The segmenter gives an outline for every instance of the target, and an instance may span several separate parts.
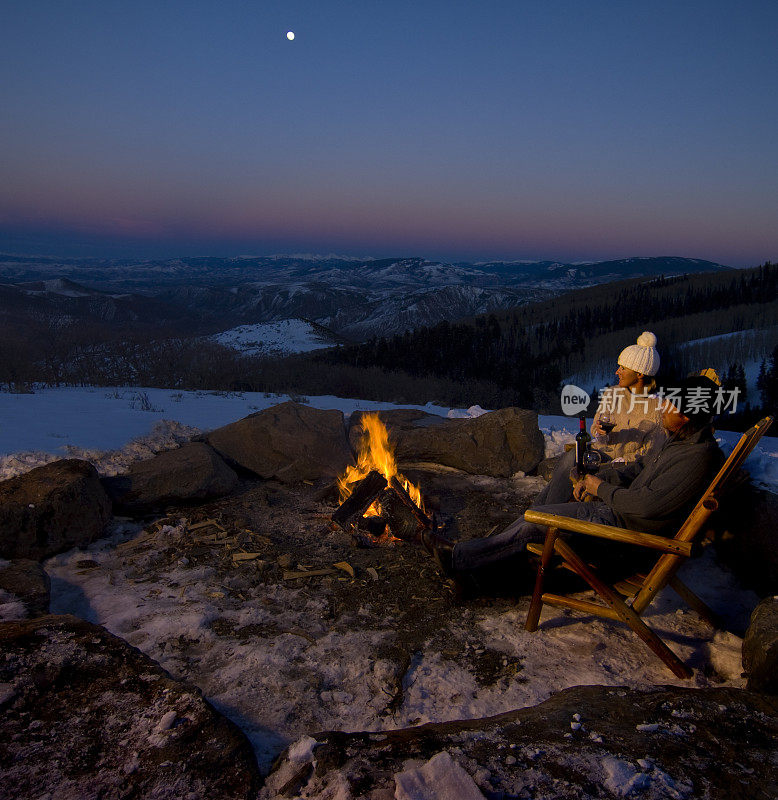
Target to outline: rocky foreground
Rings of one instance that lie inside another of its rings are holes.
[[[253,797],[260,782],[252,749],[240,730],[212,708],[197,689],[177,683],[153,661],[100,627],[69,616],[43,616],[29,621],[0,623],[0,705],[3,714],[0,759],[3,776],[0,797],[14,799],[51,797],[66,800],[87,800],[91,798],[246,798]]]
[[[419,548],[403,543],[366,550],[328,522],[336,501],[326,487],[353,451],[342,418],[287,403],[133,467],[125,477],[102,481],[86,462],[57,462],[0,485],[0,608],[11,620],[0,624],[0,798],[326,798],[330,800],[452,798],[772,798],[778,769],[778,601],[767,597],[754,612],[742,653],[750,691],[739,689],[708,650],[711,635],[678,606],[660,599],[654,621],[674,631],[674,643],[696,669],[692,688],[658,685],[672,680],[642,647],[607,623],[560,617],[529,638],[521,636],[524,605],[512,597],[478,600],[457,598]],[[422,484],[433,509],[456,537],[483,536],[509,522],[527,506],[543,481],[520,475],[538,470],[543,455],[531,414],[508,409],[465,424],[450,424],[417,412],[401,412],[394,421],[403,471]],[[85,618],[103,619],[112,632],[72,616],[48,616],[50,580],[38,560],[65,551],[45,564],[67,600]],[[750,554],[775,528],[761,514],[758,545],[736,548],[737,536],[726,537],[720,552]],[[720,609],[741,635],[747,624],[731,609]],[[107,526],[128,532],[95,548]],[[606,686],[567,686],[596,674]],[[278,753],[288,745],[270,772],[263,754]],[[111,512],[134,516],[137,522],[109,520]]]
[[[360,797],[383,800],[423,797],[526,798],[565,800],[632,796],[642,798],[735,798],[769,800],[775,797],[775,778],[778,767],[778,698],[732,689],[693,690],[669,687],[646,691],[589,686],[565,689],[542,704],[485,719],[429,725],[382,733],[322,733],[291,748],[270,776],[261,797]]]

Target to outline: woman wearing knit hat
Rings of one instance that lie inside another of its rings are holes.
[[[662,414],[658,398],[653,394],[656,384],[654,377],[659,369],[660,358],[656,348],[657,338],[652,332],[644,331],[638,338],[636,344],[627,346],[619,354],[616,373],[618,383],[603,390],[591,430],[596,446],[604,461],[628,462],[662,445],[667,437],[662,425]],[[572,486],[569,475],[575,463],[574,451],[563,454],[548,484],[536,499],[535,504],[563,503],[572,499]],[[600,421],[606,412],[613,427],[609,434],[600,425]]]
[[[598,444],[597,449],[608,459],[631,461],[663,443],[666,437],[662,425],[658,398],[653,393],[656,386],[655,376],[660,366],[660,358],[656,349],[657,337],[652,332],[644,331],[637,339],[637,343],[623,348],[617,360],[617,384],[603,390],[592,427],[592,434],[597,437]],[[614,427],[609,435],[600,425],[600,418],[607,412]]]

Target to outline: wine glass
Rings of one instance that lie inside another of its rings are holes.
[[[609,411],[604,411],[600,413],[598,420],[599,427],[605,431],[605,436],[598,436],[598,443],[607,444],[609,440],[609,436],[615,426],[615,423]]]
[[[596,450],[587,448],[586,452],[583,455],[582,461],[585,474],[593,474],[598,470],[602,463],[602,455]]]

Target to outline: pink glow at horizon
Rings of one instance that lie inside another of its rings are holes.
[[[192,255],[315,251],[378,256],[409,254],[456,260],[559,258],[572,261],[646,255],[684,255],[742,267],[778,259],[778,105],[771,100],[778,77],[772,32],[778,28],[778,3],[710,1],[704,14],[668,0],[646,6],[565,0],[550,7],[496,0],[488,8],[456,0],[384,4],[271,0],[260,8],[229,2],[219,8],[197,1],[184,10],[143,1],[122,7],[88,0],[74,10],[45,0],[8,9],[0,33],[3,163],[0,167],[0,251],[65,253],[86,246],[94,255],[134,252]],[[301,33],[290,47],[285,31]]]

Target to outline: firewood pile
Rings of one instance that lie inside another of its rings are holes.
[[[435,524],[434,514],[431,518],[413,500],[398,478],[394,475],[388,479],[377,470],[372,470],[364,478],[353,485],[351,493],[332,515],[332,521],[352,536],[356,544],[364,546],[376,546],[398,540],[414,541],[418,538],[422,530],[434,528]]]
[[[368,547],[394,543],[398,540],[417,541],[422,530],[434,528],[436,521],[425,512],[420,490],[398,472],[394,452],[394,446],[389,437],[389,433],[377,414],[365,414],[361,420],[362,436],[356,465],[347,469],[337,482],[341,503],[332,516],[332,522],[351,535],[354,545]]]

